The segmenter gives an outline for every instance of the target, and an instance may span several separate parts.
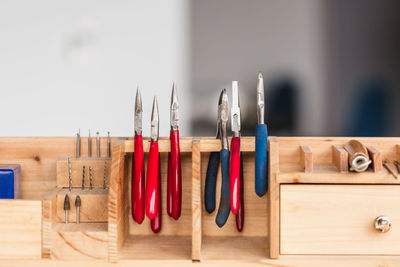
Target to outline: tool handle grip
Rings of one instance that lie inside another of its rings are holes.
[[[229,172],[229,150],[225,149],[221,149],[220,154],[221,167],[222,179],[221,187],[220,202],[217,215],[216,218],[216,224],[220,227],[222,227],[226,222],[229,216],[230,210],[230,205]]]
[[[211,152],[209,158],[206,176],[205,183],[204,199],[205,201],[205,208],[208,213],[212,213],[215,209],[216,204],[214,203],[216,202],[215,198],[216,192],[216,182],[217,178],[220,159],[220,153],[218,152]]]
[[[245,211],[244,202],[244,196],[243,169],[243,153],[241,153],[240,165],[240,181],[239,200],[239,207],[238,211],[236,215],[236,222],[237,230],[240,232],[242,232],[244,224],[244,215]]]
[[[162,204],[161,187],[161,168],[159,168],[158,175],[158,207],[156,215],[154,219],[152,220],[151,221],[151,228],[154,233],[158,233],[161,229],[162,215],[162,209],[161,202]]]
[[[168,155],[168,161],[167,180],[167,213],[171,218],[172,216],[172,175],[171,156],[171,152],[169,152]]]
[[[233,137],[231,142],[230,161],[230,200],[232,213],[236,215],[239,207],[239,200],[240,180],[239,182],[240,176],[240,138],[238,137]]]
[[[142,135],[135,135],[133,163],[132,174],[132,188],[131,192],[132,196],[132,213],[134,220],[140,224],[143,222],[145,213],[145,186],[144,161],[143,144]]]
[[[182,195],[182,188],[181,165],[180,151],[179,140],[179,130],[171,130],[170,133],[171,152],[172,182],[172,216],[176,221],[180,217],[181,213]]]
[[[158,142],[151,142],[150,146],[150,150],[148,160],[147,170],[146,189],[146,213],[147,217],[151,220],[155,218],[158,210],[159,198],[158,189],[158,183],[159,161],[159,155]]]
[[[258,196],[261,197],[267,192],[268,188],[267,167],[268,169],[267,152],[267,140],[268,136],[267,129],[267,124],[257,124],[256,129],[256,137],[255,142],[256,142],[255,165],[255,191]]]

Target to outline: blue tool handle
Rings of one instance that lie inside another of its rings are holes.
[[[229,173],[229,150],[225,149],[221,149],[220,153],[221,169],[222,175],[221,194],[220,203],[218,211],[216,218],[216,224],[220,227],[222,227],[226,222],[229,216],[230,212],[230,196]]]
[[[267,130],[267,124],[257,124],[256,129],[256,142],[255,165],[255,189],[257,196],[262,197],[268,190],[268,183],[267,168],[268,164],[267,155],[267,139],[268,135]]]
[[[216,203],[215,205],[216,186],[216,182],[217,178],[220,159],[220,153],[218,152],[211,152],[209,158],[206,176],[205,185],[205,193],[204,191],[205,205],[206,210],[208,213],[212,213],[215,209]]]

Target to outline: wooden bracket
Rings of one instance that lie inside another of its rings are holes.
[[[333,145],[332,148],[332,158],[333,164],[337,167],[340,172],[348,172],[348,152],[342,147],[338,145]]]
[[[372,161],[372,167],[374,172],[378,172],[382,171],[382,155],[380,151],[371,146],[367,146],[367,148],[369,156]]]
[[[300,161],[303,168],[306,173],[309,173],[313,171],[313,157],[311,149],[307,146],[300,146]]]

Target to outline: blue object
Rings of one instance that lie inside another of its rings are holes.
[[[10,169],[0,169],[0,199],[13,199],[15,198],[14,185],[14,171]]]
[[[211,152],[210,155],[208,164],[206,177],[205,184],[205,190],[204,194],[205,202],[205,208],[208,213],[212,213],[215,209],[216,203],[215,205],[216,186],[216,182],[217,178],[220,159],[220,153],[218,152]]]
[[[257,124],[256,129],[256,142],[255,165],[255,189],[257,196],[261,197],[267,192],[268,188],[267,163],[268,165],[267,156],[267,135],[268,137],[267,128],[267,124]]]
[[[216,224],[220,227],[222,227],[226,222],[229,216],[230,212],[230,201],[229,178],[229,150],[225,149],[221,149],[220,153],[221,169],[222,173],[221,196],[220,203],[216,219]]]

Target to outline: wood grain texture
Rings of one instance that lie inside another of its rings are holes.
[[[65,223],[65,216],[64,205],[65,195],[68,194],[71,208],[69,212],[69,223],[76,223],[76,213],[75,200],[77,195],[79,195],[81,199],[80,216],[80,223],[91,222],[95,222],[99,223],[108,221],[108,189],[102,189],[98,188],[91,190],[87,189],[83,190],[79,189],[72,189],[70,193],[69,190],[64,188],[60,190],[57,194],[57,214],[56,221],[59,223]]]
[[[300,162],[302,166],[302,167],[306,173],[311,173],[313,170],[313,157],[311,149],[307,146],[300,146]]]
[[[281,254],[343,254],[368,255],[400,255],[400,250],[398,243],[400,236],[400,228],[396,226],[400,220],[399,206],[400,202],[400,186],[386,185],[281,185]],[[388,216],[392,221],[393,226],[390,231],[383,233],[376,231],[374,227],[375,218],[381,215]]]
[[[79,224],[56,224],[52,233],[52,242],[53,244],[51,252],[51,258],[61,260],[72,260],[70,259],[81,260],[106,259],[107,255],[107,223],[83,223]]]
[[[202,261],[213,260],[228,260],[247,261],[243,265],[247,265],[247,262],[262,261],[266,259],[268,254],[268,237],[252,237],[244,236],[226,237],[208,236],[204,238],[203,242],[202,257]]]
[[[75,156],[75,145],[76,139],[73,137],[2,137],[0,140],[0,162],[3,164],[21,164],[21,199],[40,200],[56,187],[56,160],[62,157],[71,157]],[[87,138],[81,137],[82,147],[87,147]],[[106,138],[101,138],[101,147],[106,148]],[[87,151],[82,149],[81,156],[87,156]],[[120,138],[111,138],[112,144]],[[106,156],[106,149],[103,149],[102,156]]]
[[[269,158],[268,173],[268,180],[269,184],[268,199],[269,203],[268,206],[268,215],[269,223],[268,227],[269,247],[269,254],[270,258],[274,259],[278,258],[280,253],[279,249],[280,243],[280,185],[277,176],[279,172],[279,163],[280,157],[279,153],[280,145],[275,137],[270,137],[268,143]]]
[[[127,187],[127,183],[125,177],[126,172],[125,165],[125,160],[124,141],[120,140],[112,148],[112,162],[111,167],[112,171],[111,173],[108,206],[108,262],[117,262],[119,253],[128,234],[129,227],[128,226],[128,212],[129,206],[126,193]]]
[[[192,260],[199,261],[201,258],[202,236],[202,208],[201,171],[201,161],[200,144],[200,140],[196,139],[197,140],[193,140],[192,151],[192,198],[191,196],[192,202],[192,235]]]
[[[41,201],[33,200],[11,200],[1,199],[0,204],[0,260],[7,259],[41,259],[41,228],[42,226]]]
[[[52,235],[53,227],[56,223],[57,205],[57,194],[63,189],[59,188],[56,188],[46,196],[44,198],[42,201],[42,258],[51,258],[52,239]]]
[[[374,172],[378,172],[382,171],[383,167],[382,163],[383,161],[382,157],[382,153],[374,147],[372,146],[367,146],[368,153],[370,158],[372,161],[372,168]]]
[[[348,154],[346,150],[342,147],[337,145],[333,145],[332,148],[332,161],[333,163],[340,172],[348,172]]]
[[[124,246],[121,251],[120,256],[121,261],[126,260],[147,260],[148,263],[148,260],[164,260],[168,261],[173,260],[191,260],[191,236],[166,236],[158,235],[148,236],[144,236],[136,235],[138,236],[129,235],[125,242]]]
[[[90,184],[89,167],[92,167],[92,184],[93,188],[103,188],[104,180],[104,168],[106,163],[106,187],[109,187],[110,182],[111,166],[111,159],[105,158],[88,158],[82,157],[77,159],[75,158],[70,158],[71,164],[71,172],[72,188],[81,188],[82,184],[83,166],[85,166],[85,188],[89,188]],[[69,186],[68,158],[61,158],[57,160],[57,186],[65,187]]]

